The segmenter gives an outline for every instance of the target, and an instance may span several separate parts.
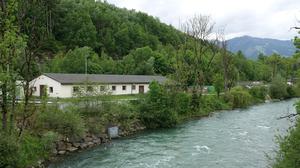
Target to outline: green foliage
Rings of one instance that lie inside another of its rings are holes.
[[[150,89],[149,93],[146,96],[145,100],[142,102],[140,110],[142,122],[146,125],[147,128],[158,128],[163,127],[161,128],[171,127],[177,124],[179,120],[176,108],[174,108],[175,104],[174,103],[170,97],[170,95],[163,86],[162,86],[156,82],[152,82],[149,87]]]
[[[265,86],[254,86],[256,87],[252,87],[249,91],[249,92],[252,96],[256,102],[264,102],[266,95],[267,97],[268,92],[268,88]]]
[[[139,48],[131,52],[130,53],[129,55],[125,56],[123,60],[122,59],[123,69],[125,74],[136,74],[140,75],[144,74],[145,75],[149,75],[154,74],[154,67],[153,67],[155,56],[157,53],[153,51],[152,50],[150,47],[142,47],[144,48]]]
[[[224,80],[221,74],[215,74],[215,76],[213,78],[213,84],[218,96],[219,96],[221,91],[224,89]]]
[[[201,103],[200,114],[204,115],[208,115],[209,113],[219,110],[231,109],[230,108],[227,103],[226,103],[222,97],[214,95],[209,95],[205,96],[202,96],[201,101]]]
[[[273,80],[270,87],[270,96],[275,99],[281,99],[286,98],[288,94],[287,91],[287,87],[286,80],[284,79],[280,76],[276,76]]]
[[[25,134],[22,138],[20,142],[20,150],[18,151],[20,156],[19,160],[18,158],[19,165],[20,163],[19,167],[23,167],[34,166],[38,165],[38,161],[44,160],[45,159],[49,157],[50,151],[52,148],[53,143],[56,139],[56,134],[52,132],[48,132],[40,137],[34,136],[29,134]]]
[[[292,86],[287,86],[287,96],[285,97],[290,98],[292,98],[297,96],[297,92],[296,87]]]
[[[227,96],[227,102],[231,104],[232,106],[232,108],[245,108],[249,106],[252,102],[252,97],[249,92],[241,87],[235,87],[233,88],[232,88]]]
[[[288,135],[283,137],[278,137],[278,141],[280,149],[277,152],[277,154],[272,165],[273,168],[293,168],[300,167],[300,157],[299,159],[300,151],[300,122],[299,117],[296,122],[296,123],[295,127],[291,128]],[[296,105],[297,112],[299,115],[300,109],[300,103],[299,101]]]
[[[176,93],[171,94],[171,97],[169,98],[173,98],[175,102],[174,104],[176,105],[176,110],[179,116],[184,117],[190,116],[191,115],[190,104],[191,100],[191,96],[185,93],[178,93],[174,92]]]
[[[46,134],[40,136],[32,135],[28,133],[24,134],[22,137],[18,137],[13,134],[6,134],[1,132],[0,137],[0,167],[9,168],[26,168],[30,166],[37,166],[38,162],[48,158],[53,144],[57,137],[55,133],[51,132],[47,132]]]
[[[98,63],[98,56],[93,52],[91,48],[87,47],[82,47],[84,48],[77,48],[68,52],[64,58],[61,65],[62,67],[60,68],[64,71],[62,72],[71,73],[85,73],[85,66],[87,60],[87,67],[88,73],[101,73],[101,68]]]
[[[90,13],[89,2],[82,1],[66,0],[61,0],[57,7],[57,11],[55,14],[55,18],[57,19],[55,23],[55,32],[54,30],[55,35],[58,40],[64,42],[62,43],[68,47],[66,48],[72,49],[76,47],[81,47],[88,46],[92,48],[96,48],[98,44],[97,43],[96,35],[97,33],[96,28],[92,21]]]
[[[139,122],[138,117],[138,115],[135,106],[134,106],[130,103],[116,103],[112,101],[109,97],[103,96],[96,96],[98,97],[86,98],[85,99],[85,105],[81,107],[77,107],[77,109],[83,117],[86,122],[86,126],[88,131],[92,133],[98,134],[99,133],[104,133],[107,126],[116,125],[120,126],[122,128],[120,129],[128,130],[138,122]]]
[[[17,137],[8,135],[3,132],[0,132],[0,167],[6,168],[14,168],[18,166],[19,152],[19,145],[16,140],[16,138]]]
[[[75,137],[82,136],[85,131],[85,123],[81,116],[78,112],[70,111],[63,111],[57,108],[58,107],[52,107],[54,108],[49,107],[46,111],[38,114],[37,123],[37,127],[41,129],[56,132],[62,135],[69,137]]]

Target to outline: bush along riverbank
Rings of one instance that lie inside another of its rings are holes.
[[[106,130],[113,125],[119,127],[119,136],[127,136],[145,129],[168,128],[173,127],[187,120],[207,116],[214,111],[238,108],[246,108],[251,105],[265,102],[265,98],[280,99],[284,99],[299,96],[300,90],[299,85],[289,86],[281,79],[275,79],[278,81],[271,82],[270,87],[262,86],[258,86],[247,89],[239,86],[232,88],[225,93],[221,94],[199,95],[192,91],[181,91],[174,86],[166,85],[161,85],[156,82],[152,82],[150,86],[150,90],[147,94],[140,96],[139,100],[127,101],[118,101],[112,100],[107,96],[101,96],[81,97],[70,100],[63,105],[58,102],[50,105],[45,103],[48,100],[44,99],[42,105],[31,107],[38,111],[27,120],[27,128],[23,133],[21,140],[17,132],[8,134],[1,132],[0,148],[1,152],[0,157],[0,167],[28,167],[30,166],[41,167],[63,155],[80,150],[107,143],[111,140]],[[8,139],[18,139],[11,141]],[[16,153],[16,155],[11,155],[11,153]],[[18,123],[22,121],[17,119]]]
[[[296,118],[295,122],[295,126],[290,128],[287,135],[285,136],[277,136],[277,143],[279,144],[279,148],[276,152],[276,156],[274,157],[270,157],[271,162],[270,163],[270,167],[277,168],[296,168],[300,167],[300,157],[299,159],[300,151],[300,145],[299,147],[300,141],[300,119]],[[300,101],[298,101],[295,105],[296,111],[297,113],[291,116],[287,116],[286,118],[293,118],[298,115],[300,114]]]
[[[289,86],[285,85],[283,80],[277,79],[278,81],[271,83],[270,87],[264,86],[258,86],[248,89],[241,87],[235,87],[226,93],[219,95],[215,94],[209,95],[196,96],[192,93],[179,91],[171,86],[161,85],[156,82],[151,83],[149,93],[143,96],[138,100],[127,102],[113,102],[104,97],[98,97],[81,98],[74,101],[71,110],[73,112],[78,111],[85,124],[85,129],[89,132],[84,134],[87,137],[76,139],[76,138],[58,141],[61,145],[56,145],[57,149],[55,154],[63,154],[90,147],[100,144],[99,141],[106,143],[110,140],[106,130],[110,126],[118,126],[120,130],[119,136],[127,136],[145,129],[168,128],[173,127],[187,120],[207,116],[212,112],[220,110],[226,110],[238,108],[246,108],[252,105],[265,102],[266,99],[272,100],[284,99],[299,96],[300,91],[299,86]],[[68,134],[69,137],[75,134]],[[293,92],[288,92],[288,90],[293,90]]]

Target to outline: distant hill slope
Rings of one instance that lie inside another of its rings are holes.
[[[240,50],[244,53],[246,57],[253,59],[256,59],[260,52],[266,55],[270,55],[274,53],[277,53],[284,56],[291,56],[295,51],[296,50],[291,40],[281,40],[265,38],[260,38],[248,36],[241,36],[243,37],[238,37],[228,40],[228,50],[233,51],[231,52],[236,52]]]

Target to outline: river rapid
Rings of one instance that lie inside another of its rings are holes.
[[[250,107],[248,109],[224,111],[213,113],[210,117],[188,122],[171,129],[166,129],[144,132],[135,136],[116,140],[113,140],[111,144],[103,145],[81,152],[69,155],[61,161],[51,164],[48,168],[263,168],[268,166],[270,162],[266,154],[272,157],[278,147],[275,138],[276,135],[284,135],[288,132],[286,130],[295,123],[287,119],[278,119],[278,117],[287,115],[289,113],[295,113],[295,109],[293,105],[298,99],[291,99],[291,100],[272,103],[268,103]]]

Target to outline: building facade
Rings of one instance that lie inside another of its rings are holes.
[[[41,96],[46,94],[50,97],[68,98],[73,97],[79,96],[83,94],[88,94],[92,95],[103,94],[121,95],[130,94],[135,94],[146,93],[149,89],[149,85],[152,81],[156,81],[163,84],[166,80],[166,78],[162,76],[135,75],[111,75],[89,74],[88,75],[82,74],[72,74],[50,73],[46,73],[32,80],[30,84],[33,91],[33,96]]]

